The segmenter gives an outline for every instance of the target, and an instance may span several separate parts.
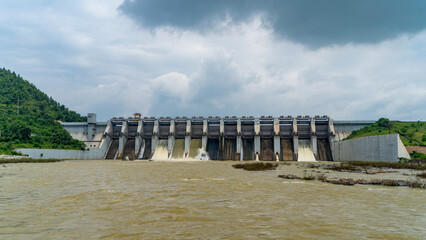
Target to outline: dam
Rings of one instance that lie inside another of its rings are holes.
[[[264,161],[333,161],[331,150],[331,145],[334,139],[345,133],[336,134],[334,121],[327,116],[281,116],[275,118],[271,116],[263,116],[256,118],[252,116],[233,117],[178,117],[174,118],[166,117],[155,118],[151,117],[141,117],[137,113],[132,118],[112,118],[108,122],[99,124],[93,121],[97,116],[92,116],[92,130],[87,132],[93,140],[88,142],[92,148],[101,148],[105,149],[104,159],[118,159],[173,160],[197,159],[247,161],[253,160]],[[64,122],[64,126],[72,135],[76,136],[78,131],[73,131],[71,126]],[[345,128],[350,128],[351,124],[345,124]]]
[[[305,116],[256,117],[250,116],[234,117],[174,117],[142,117],[139,113],[130,118],[115,117],[105,122],[96,122],[96,114],[88,113],[87,122],[61,122],[65,130],[69,132],[72,137],[87,144],[85,150],[41,149],[21,148],[16,151],[34,158],[53,159],[108,159],[168,161],[189,160],[276,161],[387,161],[396,162],[403,158],[411,158],[398,134],[377,135],[348,140],[343,140],[353,132],[376,122],[369,120],[334,120],[325,115]]]

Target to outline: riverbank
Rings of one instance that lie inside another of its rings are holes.
[[[15,158],[10,157],[6,157],[0,156],[0,164],[19,163],[43,163],[58,162],[63,160],[55,159],[34,159],[26,157],[16,158],[18,157],[12,156]]]

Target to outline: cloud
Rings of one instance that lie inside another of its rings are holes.
[[[421,0],[404,1],[394,0],[353,0],[349,1],[331,0],[322,1],[308,0],[240,0],[236,1],[222,0],[210,1],[188,0],[125,0],[120,7],[121,12],[135,20],[140,25],[149,29],[168,28],[168,27],[205,33],[211,31],[219,31],[222,27],[250,21],[254,16],[262,16],[264,25],[271,27],[277,36],[315,48],[336,44],[359,43],[377,43],[387,39],[395,38],[403,34],[413,34],[426,29],[426,2]]]
[[[140,112],[145,116],[177,116],[274,115],[307,115],[326,114],[336,119],[377,119],[381,117],[404,120],[426,119],[426,85],[424,78],[426,74],[426,30],[408,35],[404,34],[376,43],[355,43],[356,38],[349,43],[335,45],[327,44],[319,48],[312,48],[285,37],[277,38],[277,28],[267,24],[266,10],[261,14],[248,15],[243,11],[236,17],[229,18],[220,25],[204,31],[197,30],[197,26],[188,21],[189,27],[179,27],[156,22],[142,28],[133,20],[119,13],[116,9],[124,2],[117,0],[89,2],[81,0],[56,2],[12,1],[0,8],[0,65],[16,72],[61,103],[81,113],[96,112],[99,120],[103,121],[115,116],[130,116],[135,112]],[[223,1],[217,6],[227,6]]]

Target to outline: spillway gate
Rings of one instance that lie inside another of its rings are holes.
[[[285,161],[302,161],[306,158],[325,161],[333,161],[330,146],[335,133],[332,119],[327,116],[300,116],[260,117],[244,116],[239,118],[227,116],[223,118],[210,116],[206,118],[202,117],[178,117],[174,118],[166,117],[156,118],[152,117],[136,118],[113,118],[107,122],[103,140],[109,147],[105,155],[105,159],[143,159],[162,158],[161,160],[183,158],[194,158],[198,156],[207,156],[212,160],[242,160]],[[299,154],[299,150],[303,150],[303,154]]]

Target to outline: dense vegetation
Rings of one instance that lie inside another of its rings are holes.
[[[390,120],[385,118],[381,118],[373,124],[365,127],[361,129],[353,131],[351,135],[345,139],[350,139],[369,136],[399,133],[401,137],[402,142],[407,146],[413,145],[414,146],[419,145],[421,146],[426,145],[426,123],[418,121],[416,122],[410,122],[388,121]]]
[[[60,104],[39,90],[32,84],[10,70],[0,69],[0,153],[7,154],[13,154],[13,148],[49,148],[72,149],[84,149],[84,144],[81,142],[72,138],[68,132],[63,128],[59,121],[76,122],[86,121],[86,118]]]

